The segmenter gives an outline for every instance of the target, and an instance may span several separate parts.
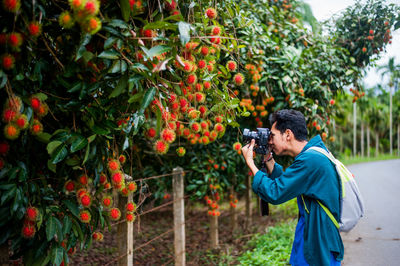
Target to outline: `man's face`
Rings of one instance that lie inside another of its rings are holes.
[[[284,155],[283,152],[285,151],[286,145],[286,141],[284,137],[285,134],[283,134],[278,130],[276,128],[276,122],[272,125],[271,129],[271,133],[269,141],[269,145],[271,146],[271,149],[275,154],[280,155]]]

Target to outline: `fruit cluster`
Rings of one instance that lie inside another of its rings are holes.
[[[26,210],[25,215],[25,219],[24,219],[21,233],[24,238],[33,238],[36,232],[36,223],[41,219],[41,215],[39,211],[36,207],[29,206]]]

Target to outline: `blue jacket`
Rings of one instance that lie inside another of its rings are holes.
[[[335,259],[339,261],[343,260],[344,249],[341,237],[338,230],[322,208],[315,199],[317,199],[329,209],[337,221],[339,221],[340,213],[340,199],[342,196],[339,187],[339,178],[333,165],[327,157],[316,151],[312,150],[305,152],[309,147],[315,146],[327,149],[319,136],[316,136],[308,142],[304,148],[294,159],[293,163],[284,172],[281,165],[275,164],[273,172],[269,175],[259,170],[254,177],[252,187],[254,192],[267,202],[274,204],[280,204],[303,194],[306,206],[309,211],[304,217],[304,257],[309,265],[330,265],[331,252],[334,255]]]

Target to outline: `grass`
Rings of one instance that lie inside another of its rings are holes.
[[[361,163],[368,162],[385,160],[398,159],[400,159],[400,157],[396,154],[392,155],[386,154],[381,154],[376,157],[363,157],[359,156],[353,157],[346,157],[340,158],[340,160],[344,165],[348,165]]]

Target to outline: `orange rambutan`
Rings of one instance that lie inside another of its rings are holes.
[[[112,197],[110,196],[104,196],[101,201],[101,203],[104,207],[108,207],[112,205]]]
[[[81,210],[79,214],[79,218],[82,223],[89,223],[91,219],[91,215],[89,211],[87,210]]]
[[[99,18],[95,17],[91,17],[84,21],[83,26],[84,31],[85,31],[90,34],[93,35],[99,31],[101,29],[102,25],[102,24]]]
[[[124,155],[120,155],[118,158],[119,162],[122,164],[124,164],[126,161],[126,156]]]
[[[136,218],[135,214],[131,213],[132,212],[127,212],[126,215],[126,221],[129,222],[134,222]]]
[[[24,114],[22,114],[18,116],[15,121],[16,125],[20,128],[19,129],[23,130],[27,128],[29,124],[28,121],[27,116]]]
[[[85,0],[68,0],[69,4],[72,10],[73,9],[75,11],[81,10],[83,8]]]
[[[188,112],[188,117],[192,120],[197,120],[199,118],[200,112],[200,111],[193,109],[189,111]]]
[[[31,37],[38,37],[41,33],[41,24],[37,23],[39,22],[33,21],[28,24],[28,31]]]
[[[15,59],[13,55],[9,54],[3,54],[1,57],[1,62],[3,69],[8,70],[14,68],[15,64]]]
[[[137,186],[136,182],[132,181],[131,181],[129,182],[128,182],[126,186],[129,191],[133,193],[137,191]]]
[[[20,133],[20,131],[18,127],[14,124],[12,123],[8,123],[4,128],[4,134],[7,139],[14,140],[18,138]]]
[[[237,70],[237,63],[234,61],[231,60],[227,62],[226,67],[230,72],[233,72]]]
[[[58,19],[59,25],[64,28],[67,29],[71,28],[74,24],[75,22],[73,18],[69,12],[67,11],[65,11],[61,13]]]
[[[206,16],[210,19],[216,19],[217,15],[217,11],[213,8],[208,8],[205,13],[206,13]]]
[[[38,117],[41,117],[39,118],[46,116],[48,113],[49,108],[47,104],[46,103],[42,103],[39,107],[39,108],[35,110]]]
[[[109,161],[107,163],[107,167],[109,171],[109,172],[113,173],[118,171],[120,170],[120,166],[119,161],[118,161],[114,159],[109,159]]]
[[[128,212],[132,212],[136,211],[136,204],[133,202],[128,202],[126,205],[126,209]]]
[[[233,80],[236,85],[239,86],[243,84],[245,80],[243,74],[239,73],[238,73],[234,75]]]
[[[121,213],[119,209],[117,208],[111,208],[109,212],[109,215],[112,220],[115,221],[119,220],[121,216]]]
[[[166,128],[164,128],[161,132],[161,139],[167,143],[171,143],[175,141],[176,137],[176,135],[174,131],[170,129]]]
[[[157,153],[163,155],[161,154],[165,154],[167,153],[169,148],[169,144],[163,141],[163,140],[159,140],[155,142],[154,147],[154,148]]]
[[[182,147],[178,147],[176,150],[176,153],[179,154],[177,155],[181,157],[185,155],[186,151],[186,149],[185,148],[181,146]]]

